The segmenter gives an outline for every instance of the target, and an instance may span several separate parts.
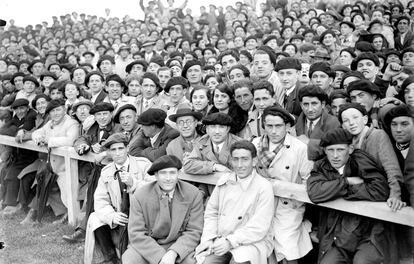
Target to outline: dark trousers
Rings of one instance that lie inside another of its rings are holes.
[[[18,202],[24,206],[28,206],[36,194],[36,190],[35,188],[31,188],[35,179],[36,173],[37,172],[33,172],[26,174],[20,181],[20,186],[18,196]]]
[[[371,242],[367,241],[368,242],[361,243],[357,248],[355,252],[350,252],[340,248],[334,246],[325,253],[321,259],[320,264],[379,264],[385,262],[381,254]]]

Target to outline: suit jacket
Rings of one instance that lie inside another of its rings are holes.
[[[326,111],[323,111],[320,119],[318,123],[314,127],[312,131],[308,145],[308,159],[314,161],[319,159],[323,154],[323,149],[319,146],[320,140],[325,133],[330,130],[341,127],[337,118],[331,115]],[[303,112],[299,116],[296,123],[295,127],[297,136],[305,135],[307,130],[306,121],[306,117]]]
[[[200,138],[197,134],[196,137],[190,142],[185,141],[183,137],[181,136],[178,137],[171,141],[168,145],[166,149],[167,155],[173,155],[177,156],[180,160],[183,160],[184,156],[187,155],[193,150],[194,142]]]
[[[148,158],[152,162],[158,158],[166,154],[166,150],[167,146],[172,140],[176,138],[180,135],[178,131],[172,128],[167,124],[165,124],[153,146],[151,144],[150,138],[145,136],[141,129],[137,134],[131,141],[129,145],[130,146],[129,153],[134,156],[140,157],[144,157]]]
[[[218,156],[214,153],[211,140],[209,135],[205,135],[195,142],[194,145],[193,150],[188,157],[185,157],[183,161],[183,167],[185,172],[191,174],[209,174],[213,173],[213,165],[217,163],[221,164],[231,169],[230,160],[230,146],[235,142],[236,142],[242,139],[230,133],[224,143],[223,147],[222,147]]]
[[[99,137],[99,133],[100,131],[99,126],[97,122],[95,122],[88,130],[84,135],[80,137],[74,142],[74,145],[75,151],[80,144],[86,144],[90,146],[96,143],[100,143]],[[101,141],[106,139],[112,134],[116,132],[117,128],[114,123],[109,123],[104,129],[104,133],[101,139]]]
[[[398,33],[394,39],[395,47],[398,51],[402,51],[402,50],[410,47],[414,47],[414,35],[412,31],[408,31],[406,34],[404,41],[404,43],[401,43],[401,34]]]
[[[174,250],[178,254],[177,261],[179,263],[187,256],[194,251],[200,240],[203,226],[203,216],[204,210],[203,205],[202,196],[198,189],[192,185],[180,180],[177,183],[170,205],[171,211],[168,206],[168,197],[164,196],[157,182],[154,182],[142,187],[139,191],[135,192],[131,199],[130,214],[128,229],[129,239],[130,243],[127,250],[132,250],[137,252],[147,261],[151,264],[158,264],[161,259],[168,249]]]
[[[95,105],[99,103],[104,101],[107,96],[107,93],[103,90],[102,90],[97,97],[93,103]]]
[[[300,105],[300,101],[298,95],[299,89],[300,89],[297,85],[289,95],[285,97],[284,102],[284,108],[290,113],[297,117],[302,113],[302,110]]]
[[[157,108],[166,111],[165,101],[157,94],[153,99],[151,102],[151,103],[148,108],[145,108],[143,104],[143,100],[142,96],[137,97],[136,105],[137,109],[137,115],[139,115],[143,112],[151,108]]]

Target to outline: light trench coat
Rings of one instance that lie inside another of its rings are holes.
[[[274,212],[274,196],[272,187],[266,179],[253,171],[250,179],[246,179],[245,185],[237,181],[234,173],[229,173],[225,174],[219,179],[206,207],[204,218],[204,227],[201,242],[198,248],[204,248],[209,241],[220,237],[225,237],[232,244],[231,254],[236,262],[244,262],[249,261],[253,264],[260,264],[267,263],[267,259],[273,251],[274,244],[273,240],[272,223]],[[200,255],[205,254],[205,252],[201,252]]]
[[[304,203],[290,199],[279,197],[276,200],[276,206],[274,224],[273,228],[275,236],[275,251],[278,262],[284,259],[291,260],[299,259],[304,256],[312,249],[312,245],[309,233],[311,230],[311,224],[308,220],[303,220],[305,209]],[[309,176],[310,172],[313,167],[313,162],[308,160],[307,155],[307,145],[291,135],[286,134],[283,148],[278,153],[271,163],[269,167],[268,171],[271,176],[270,181],[277,180],[301,184],[306,184],[306,180]],[[253,143],[259,151],[258,147],[260,138],[255,138]]]
[[[115,163],[111,162],[102,169],[98,184],[94,194],[94,212],[89,217],[87,225],[86,233],[84,257],[84,263],[87,264],[92,263],[95,249],[95,242],[94,231],[98,228],[104,225],[108,225],[112,229],[118,227],[112,222],[116,212],[120,212],[122,199],[118,180],[113,177],[116,171]],[[155,177],[147,174],[148,169],[152,164],[147,158],[129,156],[129,171],[132,175],[133,181],[132,187],[126,189],[130,196],[139,188],[148,183],[155,181]]]
[[[43,126],[32,133],[32,138],[37,144],[43,137],[47,140],[49,148],[66,147],[64,146],[72,147],[74,142],[79,136],[79,123],[68,115],[66,115],[61,123],[57,125],[53,125],[52,121],[49,121]],[[67,197],[70,190],[67,186],[65,174],[65,164],[64,157],[59,156],[55,155],[50,155],[50,161],[53,172],[58,175],[57,181],[61,194],[61,199],[66,208],[68,207]]]

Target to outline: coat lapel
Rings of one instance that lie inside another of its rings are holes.
[[[167,241],[170,239],[177,237],[178,232],[179,233],[180,229],[184,223],[184,220],[187,215],[188,208],[189,206],[189,202],[185,200],[185,196],[182,192],[180,183],[178,181],[175,191],[172,203],[172,214],[171,219],[172,217],[171,227]]]
[[[121,198],[121,194],[119,184],[117,178],[115,181],[114,176],[116,169],[114,163],[112,163],[110,169],[106,171],[105,177],[107,178],[103,179],[107,182],[108,186],[108,190],[111,201],[111,204],[115,206],[115,210],[118,211],[120,210]]]

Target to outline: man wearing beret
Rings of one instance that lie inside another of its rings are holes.
[[[16,213],[19,211],[24,211],[30,202],[30,200],[22,199],[23,197],[18,197],[19,191],[21,184],[20,180],[17,177],[22,170],[36,160],[37,154],[32,151],[24,149],[16,148],[14,152],[15,159],[5,167],[3,173],[5,174],[1,184],[2,194],[0,198],[3,202],[3,206],[7,206],[3,212],[3,215],[11,215]],[[21,143],[20,138],[25,132],[32,130],[35,126],[36,112],[29,108],[29,100],[21,98],[14,101],[11,107],[14,113],[12,119],[3,126],[9,131],[8,135],[15,136],[17,142]]]
[[[180,133],[180,136],[171,141],[168,145],[166,151],[168,155],[173,155],[177,156],[181,160],[183,160],[184,156],[188,155],[192,152],[195,140],[198,140],[199,136],[196,131],[196,127],[198,122],[202,119],[202,114],[199,112],[192,111],[191,108],[179,108],[177,112],[169,117],[170,121],[175,123],[177,128]]]
[[[327,93],[328,95],[329,96],[333,90],[332,84],[335,76],[335,72],[331,70],[329,63],[325,62],[316,62],[310,66],[309,74],[310,80],[311,78],[311,83],[317,86]]]
[[[107,96],[106,92],[104,90],[104,76],[98,71],[93,71],[89,73],[88,73],[86,77],[85,78],[85,83],[88,88],[89,88],[88,92],[92,95],[91,100],[93,104],[96,104],[104,101],[104,100]]]
[[[309,176],[314,163],[307,158],[307,145],[289,134],[290,128],[295,125],[295,120],[293,116],[283,108],[276,106],[272,106],[265,109],[262,116],[262,124],[265,133],[260,137],[254,139],[253,143],[258,151],[258,161],[256,167],[258,172],[270,181],[277,180],[304,184]],[[312,245],[309,233],[311,225],[308,221],[304,221],[305,204],[291,199],[279,198],[273,226],[275,240],[276,256],[278,262],[286,259],[289,263],[303,257],[312,249]]]
[[[135,157],[128,155],[127,150],[128,139],[122,133],[115,133],[106,139],[102,146],[107,150],[109,157],[114,161],[103,167],[94,195],[94,207],[95,211],[89,216],[86,235],[85,250],[85,263],[91,263],[93,256],[95,241],[106,261],[119,259],[126,248],[127,242],[121,246],[121,241],[128,237],[126,227],[129,221],[129,205],[132,195],[141,187],[155,179],[146,173],[152,164],[148,159],[141,157]]]
[[[131,104],[126,104],[122,106],[121,106],[117,112],[116,113],[113,119],[116,124],[120,123],[120,126],[118,130],[118,132],[122,133],[127,137],[129,142],[133,137],[135,137],[140,129],[140,128],[136,120],[137,120],[137,111],[135,106]]]
[[[176,77],[172,77],[167,83],[164,89],[165,93],[169,94],[167,105],[167,117],[175,114],[179,108],[191,108],[191,104],[185,96],[189,87],[189,82],[183,77],[180,76]],[[168,119],[167,121],[172,127],[176,127],[174,123],[170,123]]]
[[[50,148],[62,147],[66,146],[71,147],[79,134],[79,123],[66,114],[65,101],[61,99],[51,100],[46,109],[46,114],[50,114],[50,120],[43,126],[32,133],[31,137],[36,144]],[[62,216],[58,221],[64,222],[67,218],[67,192],[68,192],[65,174],[65,162],[63,157],[51,154],[50,158],[51,166],[54,172],[58,175],[57,182],[59,189],[58,191],[49,194],[49,200],[56,200],[49,203],[51,206],[56,216]],[[32,208],[27,215],[33,217],[35,214],[35,210],[32,206]],[[60,191],[60,200],[58,196]]]
[[[315,203],[330,201],[341,197],[347,200],[357,200],[380,201],[385,202],[389,194],[389,190],[385,173],[379,165],[365,151],[355,150],[352,146],[352,136],[341,127],[327,132],[322,138],[320,144],[327,156],[316,162],[310,176],[307,181],[307,189],[310,200]],[[319,244],[319,254],[318,263],[324,264],[347,263],[398,263],[398,252],[393,226],[382,221],[330,209],[324,209],[320,213],[318,232]]]
[[[163,109],[163,106],[166,102],[161,98],[159,94],[162,90],[161,85],[160,87],[159,79],[154,73],[145,72],[140,82],[142,89],[141,88],[142,94],[142,98],[138,98],[136,102],[137,106],[137,114],[140,115],[149,109],[155,108],[159,109]]]
[[[30,104],[33,99],[35,98],[36,94],[36,90],[39,86],[39,83],[37,79],[31,76],[25,76],[23,79],[23,89],[18,92],[17,92],[15,100],[17,99],[24,98],[28,100]]]
[[[114,108],[114,111],[117,112],[118,108],[125,104],[134,104],[136,99],[135,98],[130,96],[126,96],[124,93],[126,92],[127,88],[127,87],[124,81],[119,75],[115,74],[112,74],[106,77],[106,88],[108,95],[103,102],[107,102],[112,104]]]
[[[209,200],[205,211],[203,232],[200,245],[196,248],[196,255],[197,263],[211,264],[216,263],[226,264],[233,263],[245,263],[257,264],[267,263],[267,259],[273,251],[273,244],[272,221],[274,214],[274,197],[272,188],[268,181],[255,171],[255,166],[257,162],[257,154],[255,146],[246,140],[242,140],[232,144],[229,151],[234,172],[225,173],[220,178]]]
[[[281,86],[284,91],[282,106],[289,112],[295,116],[299,116],[302,111],[300,106],[300,102],[298,96],[299,86],[297,85],[299,78],[300,71],[302,70],[302,66],[299,60],[295,58],[283,58],[276,63],[275,69],[277,73]]]
[[[230,128],[232,124],[232,118],[226,114],[222,113],[214,113],[205,117],[202,122],[206,127],[207,134],[203,136],[195,142],[192,153],[186,157],[184,157],[183,164],[184,170],[186,173],[199,175],[200,174],[210,174],[216,172],[230,171],[231,167],[230,158],[230,146],[235,142],[241,140],[240,138],[230,133]]]
[[[113,57],[109,55],[105,55],[101,56],[97,63],[97,67],[104,77],[106,80],[106,77],[114,73],[115,62],[114,57]]]
[[[131,140],[130,145],[129,153],[134,156],[141,157],[147,157],[151,162],[166,154],[166,150],[167,146],[171,141],[179,136],[179,132],[167,124],[165,122],[166,114],[163,110],[155,108],[151,108],[140,115],[137,122],[141,125],[141,129],[133,139]]]
[[[148,67],[148,63],[144,60],[135,60],[127,65],[125,69],[128,75],[137,74],[138,76],[142,76],[146,71]]]
[[[201,85],[202,83],[202,71],[201,62],[197,60],[191,60],[186,62],[183,68],[182,73],[182,77],[186,78],[188,81],[190,86],[187,92],[188,96],[190,94],[192,90],[195,85]]]
[[[194,256],[194,251],[200,240],[203,226],[203,214],[204,212],[202,196],[199,190],[192,185],[178,179],[179,171],[181,168],[181,161],[175,156],[165,155],[156,159],[148,171],[148,174],[155,175],[156,181],[148,184],[144,186],[134,193],[131,197],[130,215],[128,223],[128,227],[129,243],[128,248],[122,257],[122,263],[127,264],[168,264],[181,263],[185,264],[196,263]]]
[[[298,96],[301,104],[302,111],[297,120],[295,128],[296,130],[296,134],[300,140],[308,145],[308,158],[311,160],[316,160],[323,154],[319,144],[321,137],[329,130],[339,127],[340,124],[336,117],[329,114],[326,109],[326,105],[328,97],[325,91],[314,85],[308,85],[300,89]]]

